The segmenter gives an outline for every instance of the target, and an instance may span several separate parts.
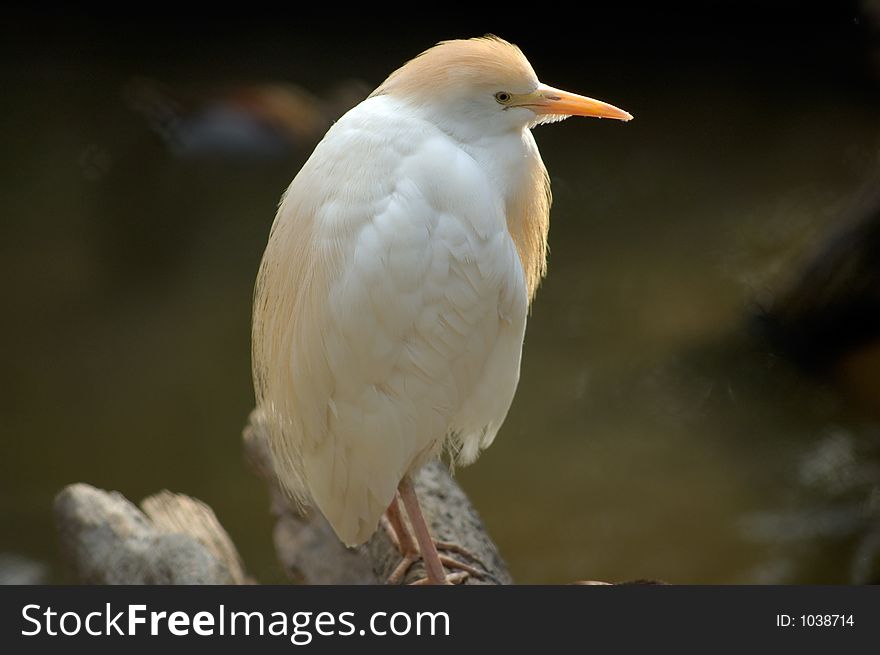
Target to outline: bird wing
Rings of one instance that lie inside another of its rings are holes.
[[[503,201],[474,160],[444,134],[418,121],[395,120],[392,130],[374,129],[383,115],[380,96],[364,102],[333,127],[290,186],[279,208],[258,278],[254,314],[254,366],[258,403],[268,417],[277,470],[282,483],[299,498],[314,500],[345,544],[362,543],[373,533],[401,478],[440,451],[448,435],[467,462],[491,441],[508,410],[517,383],[527,304],[525,278],[515,247],[507,231]]]

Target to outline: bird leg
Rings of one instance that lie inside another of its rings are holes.
[[[481,571],[445,555],[438,554],[438,543],[432,537],[421,510],[412,480],[409,476],[405,476],[398,487],[400,497],[403,503],[415,533],[415,537],[426,569],[427,578],[414,584],[448,584],[460,582],[470,575],[481,578],[485,575]],[[468,554],[466,550],[453,544],[442,543],[444,550],[450,550]],[[445,563],[447,567],[460,570],[447,576],[443,567]],[[400,523],[403,524],[402,517],[397,506],[393,503]],[[393,525],[394,518],[390,516],[393,512],[389,512],[389,519]],[[413,537],[409,536],[410,544]]]
[[[398,487],[401,499],[412,524],[425,567],[428,584],[447,584],[445,571],[427,524],[421,510],[412,480],[408,474],[401,481]]]
[[[391,540],[402,556],[401,560],[386,580],[386,584],[400,584],[413,564],[421,557],[418,547],[404,521],[400,508],[397,494],[396,494],[382,518],[382,522]]]

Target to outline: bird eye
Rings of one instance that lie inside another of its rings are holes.
[[[499,92],[494,95],[497,102],[501,104],[507,104],[511,99],[511,94],[507,92]]]

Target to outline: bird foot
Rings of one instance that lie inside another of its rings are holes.
[[[452,569],[456,569],[470,576],[480,579],[484,578],[484,573],[478,569],[456,559],[445,555],[439,555],[439,558],[442,564],[447,568]]]
[[[409,535],[404,534],[402,539],[392,522],[383,516],[381,522],[394,546],[401,553],[401,559],[386,579],[386,584],[393,585],[403,583],[411,567],[423,559],[414,540],[408,539]],[[447,555],[440,554],[439,558],[445,569],[458,569],[446,575],[446,584],[459,584],[465,581],[470,575],[481,580],[485,575],[482,571]],[[441,541],[435,542],[438,551],[454,552],[478,563],[483,564],[473,554],[457,544]],[[426,577],[410,584],[416,585],[428,584],[432,581]]]
[[[446,584],[460,584],[470,577],[482,579],[485,575],[482,571],[456,559],[445,555],[440,555],[439,558],[445,569],[457,569],[446,576]],[[422,560],[420,553],[416,552],[402,553],[401,560],[386,579],[386,584],[393,585],[402,584],[412,566]],[[429,584],[429,578],[424,578],[410,584],[418,585]]]

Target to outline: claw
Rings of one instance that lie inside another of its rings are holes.
[[[481,571],[469,565],[450,557],[441,554],[439,557],[442,564],[444,564],[447,568],[458,569],[476,578],[481,579],[484,577],[484,573]]]

